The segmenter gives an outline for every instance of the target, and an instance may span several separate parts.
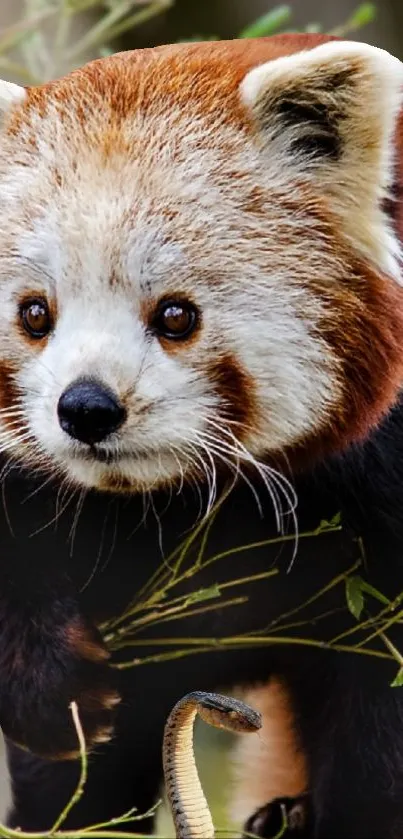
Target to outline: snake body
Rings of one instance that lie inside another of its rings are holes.
[[[197,713],[206,722],[215,727],[241,733],[252,733],[258,731],[262,724],[261,715],[241,701],[214,693],[202,692],[192,692],[183,697],[175,706],[169,716],[165,727],[163,745],[163,764],[166,789],[174,822],[177,839],[213,839],[215,834],[210,811],[199,780],[193,748],[193,726]]]

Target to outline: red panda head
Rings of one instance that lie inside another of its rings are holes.
[[[363,44],[332,41],[314,35],[257,40],[170,46],[113,56],[90,64],[60,80],[26,91],[4,82],[0,84],[0,348],[0,447],[28,464],[58,471],[79,483],[98,488],[147,489],[196,475],[211,474],[222,461],[235,471],[240,464],[280,453],[295,457],[338,449],[367,434],[394,402],[403,379],[403,297],[399,240],[387,210],[396,171],[395,137],[402,98],[403,64],[383,51]]]

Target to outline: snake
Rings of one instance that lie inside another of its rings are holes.
[[[215,833],[211,813],[202,788],[197,769],[193,745],[193,727],[197,714],[206,722],[215,727],[239,733],[256,733],[262,726],[261,714],[239,700],[215,693],[195,691],[186,695],[177,702],[166,721],[163,740],[163,766],[166,791],[174,823],[176,839],[214,839]]]

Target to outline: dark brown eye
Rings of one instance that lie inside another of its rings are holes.
[[[189,336],[195,327],[197,322],[197,310],[189,301],[176,301],[172,300],[163,302],[158,309],[153,322],[153,326],[160,335],[166,338],[173,339],[183,339]]]
[[[28,299],[22,303],[20,307],[20,314],[24,328],[29,335],[36,339],[40,339],[46,336],[49,332],[51,328],[51,319],[47,302],[44,298]]]

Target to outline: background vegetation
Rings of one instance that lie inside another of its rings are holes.
[[[258,36],[292,28],[324,29],[342,34],[353,33],[359,38],[363,27],[368,26],[367,33],[368,40],[374,39],[374,4],[366,1],[357,9],[357,0],[341,0],[336,4],[319,0],[297,0],[275,7],[267,0],[152,0],[15,0],[2,0],[0,7],[0,73],[13,80],[28,84],[35,84],[62,74],[92,57],[101,56],[120,48],[132,48],[179,40]],[[378,23],[377,42],[398,53],[401,45],[393,43],[396,28],[389,24],[386,7],[400,7],[400,0],[382,0],[382,13]]]

